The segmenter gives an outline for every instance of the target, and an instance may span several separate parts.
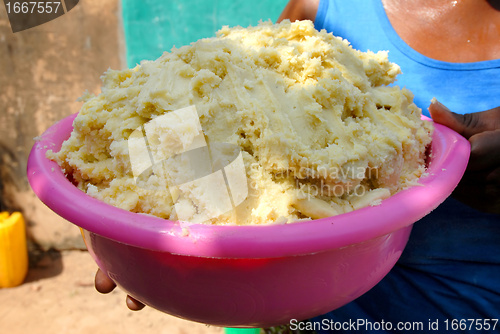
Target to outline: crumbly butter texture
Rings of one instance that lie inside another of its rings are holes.
[[[353,49],[348,42],[323,31],[317,32],[310,21],[284,22],[279,24],[262,23],[255,27],[222,28],[214,38],[204,39],[164,54],[155,61],[145,61],[134,68],[121,71],[108,70],[103,76],[102,92],[97,96],[85,96],[83,106],[74,122],[74,131],[58,153],[48,153],[84,192],[112,205],[128,210],[174,220],[179,219],[175,204],[180,190],[172,191],[167,178],[160,177],[161,172],[169,174],[170,180],[188,172],[162,165],[162,171],[153,169],[147,182],[151,187],[139,185],[132,170],[128,139],[138,129],[145,129],[156,118],[190,106],[195,107],[206,145],[214,143],[230,143],[240,148],[247,181],[246,197],[235,209],[204,221],[208,224],[254,224],[281,223],[332,216],[377,203],[399,191],[416,183],[425,170],[425,151],[431,140],[432,124],[421,120],[421,111],[412,103],[413,95],[406,89],[388,85],[394,82],[401,69],[388,61],[386,52],[361,52]],[[178,123],[168,125],[163,129],[149,129],[156,134],[155,143],[148,143],[155,156],[166,158],[193,145],[193,140],[200,140],[198,129],[189,121],[180,119]],[[198,210],[208,209],[203,192],[210,190],[212,198],[218,194],[218,188],[214,184],[195,189],[183,201],[191,201],[186,214],[195,217]]]

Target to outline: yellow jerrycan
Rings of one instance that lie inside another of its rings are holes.
[[[0,214],[0,288],[14,287],[20,285],[25,279],[28,269],[28,256],[26,238],[25,224],[24,219],[21,213],[15,212],[10,215],[5,211]]]

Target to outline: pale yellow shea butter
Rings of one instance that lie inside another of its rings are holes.
[[[416,183],[425,170],[425,152],[431,141],[432,124],[421,120],[421,111],[413,103],[412,92],[390,85],[401,71],[398,66],[388,61],[386,52],[362,52],[352,49],[348,42],[323,31],[317,32],[310,21],[284,22],[279,24],[263,23],[255,27],[222,28],[214,38],[203,39],[165,54],[155,61],[145,61],[132,69],[104,73],[102,92],[97,96],[84,96],[84,104],[74,122],[74,130],[59,152],[49,154],[83,191],[98,199],[123,209],[169,219],[214,224],[254,224],[283,223],[336,215],[378,203],[399,191]]]

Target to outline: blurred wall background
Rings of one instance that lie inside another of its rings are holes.
[[[27,221],[30,246],[45,249],[78,249],[84,247],[78,228],[66,222],[48,209],[35,197],[28,184],[26,176],[26,166],[28,155],[34,142],[33,138],[41,134],[56,121],[79,110],[81,103],[76,101],[86,90],[95,94],[100,93],[100,75],[109,68],[118,69],[134,66],[144,59],[153,60],[174,46],[180,47],[202,38],[214,36],[216,31],[225,25],[256,25],[261,20],[275,21],[289,0],[81,0],[77,6],[65,15],[40,26],[12,34],[4,5],[0,7],[0,211],[22,211]]]
[[[86,90],[95,93],[99,92],[101,74],[108,68],[121,68],[126,66],[124,59],[123,34],[120,4],[118,0],[84,0],[68,13],[54,20],[37,27],[15,33],[11,30],[5,7],[0,4],[0,200],[1,210],[14,211],[22,211],[27,221],[30,245],[47,249],[52,248],[63,249],[84,247],[78,229],[64,221],[47,208],[35,197],[28,184],[26,176],[26,165],[29,152],[34,142],[33,138],[39,135],[56,121],[79,110],[81,104],[75,100]]]

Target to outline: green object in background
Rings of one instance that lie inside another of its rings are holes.
[[[262,331],[258,328],[225,328],[225,334],[260,334],[261,332]]]
[[[289,0],[155,0],[122,0],[123,21],[127,51],[127,67],[134,67],[142,60],[153,60],[162,55],[164,51],[170,51],[173,46],[180,47],[191,43],[201,38],[214,37],[216,31],[226,25],[231,27],[239,25],[244,27],[257,25],[262,20],[275,22]]]

